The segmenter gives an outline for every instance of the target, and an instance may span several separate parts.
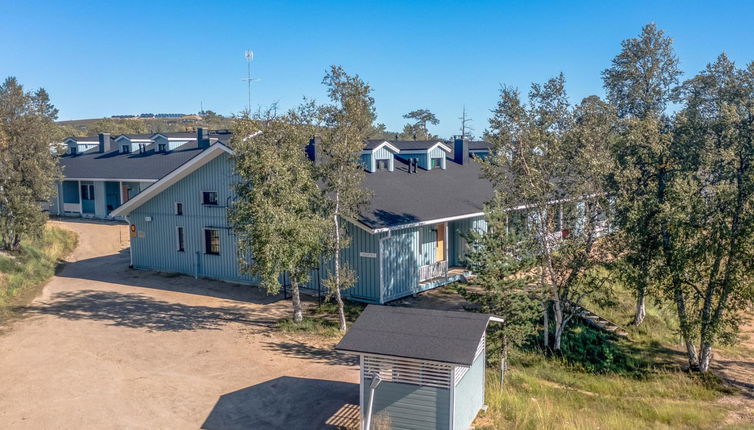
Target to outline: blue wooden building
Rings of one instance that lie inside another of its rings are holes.
[[[364,186],[372,192],[371,202],[358,219],[348,220],[347,228],[352,238],[351,246],[345,251],[346,261],[357,273],[357,283],[344,293],[353,300],[371,303],[384,303],[462,279],[466,273],[462,266],[466,245],[464,237],[471,230],[486,231],[482,205],[492,196],[492,188],[488,181],[481,179],[479,166],[470,154],[466,140],[452,142],[422,141],[368,141],[361,157],[367,173]],[[234,200],[233,186],[236,182],[231,149],[219,141],[213,142],[193,157],[155,182],[124,204],[111,212],[109,216],[124,217],[136,229],[131,239],[132,266],[139,269],[181,273],[242,283],[255,284],[254,278],[241,273],[234,235],[227,220],[227,210]],[[323,261],[319,270],[313,273],[307,287],[316,290],[332,266],[329,261]],[[318,142],[314,139],[306,150],[316,163]]]
[[[502,319],[484,314],[369,305],[335,348],[339,351],[358,355],[360,363],[360,396],[361,430],[384,428],[442,430],[465,430],[470,428],[477,414],[484,404],[485,382],[485,332],[489,322]]]

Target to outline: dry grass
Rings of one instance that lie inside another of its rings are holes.
[[[47,226],[40,238],[22,241],[20,251],[11,255],[0,255],[0,322],[13,314],[13,309],[25,305],[33,299],[45,282],[55,274],[55,270],[62,258],[69,254],[75,248],[77,241],[76,235],[69,231],[54,227]]]

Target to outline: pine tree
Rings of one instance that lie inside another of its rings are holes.
[[[404,128],[404,135],[411,133],[414,135],[406,138],[417,137],[421,137],[426,140],[433,138],[434,136],[430,134],[428,129],[427,124],[438,125],[439,121],[433,113],[427,109],[418,109],[403,115],[403,118],[408,119],[413,119],[414,123],[407,124]]]
[[[332,223],[330,231],[332,247],[329,252],[334,266],[333,273],[327,275],[325,285],[334,294],[339,310],[339,327],[341,332],[346,332],[346,323],[344,307],[341,291],[350,287],[356,282],[356,274],[342,258],[342,250],[350,246],[350,239],[344,224],[344,219],[355,219],[361,206],[367,203],[370,195],[362,186],[365,175],[364,168],[360,161],[360,155],[364,148],[365,141],[375,119],[374,101],[370,86],[357,75],[348,75],[340,66],[333,66],[323,79],[323,83],[327,88],[331,104],[321,108],[324,120],[324,127],[322,133],[321,159],[317,165],[318,176],[323,180],[325,194],[328,198],[328,217]]]
[[[27,236],[38,236],[43,230],[47,217],[42,207],[55,193],[55,182],[61,178],[61,172],[51,146],[57,129],[54,122],[57,117],[57,110],[50,102],[48,93],[43,89],[27,93],[14,77],[8,77],[0,87],[0,247],[7,250],[17,250],[22,239]]]
[[[238,246],[242,271],[260,277],[261,285],[271,294],[279,293],[281,287],[280,278],[287,274],[291,287],[294,322],[301,322],[303,317],[299,286],[308,280],[311,271],[317,267],[320,256],[327,246],[327,221],[322,215],[322,193],[316,183],[312,163],[306,158],[304,149],[312,130],[306,120],[294,111],[279,117],[270,112],[256,122],[245,116],[236,122],[232,144],[235,154],[235,165],[240,181],[236,187],[237,199],[229,214],[229,219],[238,238]]]

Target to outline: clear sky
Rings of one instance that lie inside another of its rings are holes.
[[[254,49],[253,75],[261,80],[253,85],[253,108],[277,102],[283,109],[295,105],[305,96],[325,101],[321,79],[328,65],[340,64],[350,73],[358,73],[373,86],[379,120],[393,130],[402,129],[404,112],[423,107],[435,112],[441,122],[432,131],[445,137],[458,132],[460,111],[465,104],[477,135],[486,127],[490,109],[494,107],[501,83],[526,90],[532,81],[542,81],[562,71],[566,75],[568,91],[574,103],[591,94],[603,95],[600,74],[620,48],[620,40],[637,35],[642,25],[652,21],[672,36],[685,73],[694,74],[723,51],[741,65],[754,60],[754,1],[549,1],[376,1],[287,2],[283,1],[151,1],[99,2],[0,0],[0,78],[15,76],[28,88],[45,87],[60,110],[60,119],[78,119],[147,112],[195,113],[202,106],[223,114],[237,113],[246,106],[246,86],[241,80],[246,74],[245,49]]]

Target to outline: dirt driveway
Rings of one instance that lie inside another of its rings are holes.
[[[61,272],[55,276],[31,306],[25,318],[17,321],[0,336],[0,428],[69,429],[287,429],[325,428],[324,421],[346,403],[358,404],[358,368],[351,359],[289,339],[268,329],[268,323],[288,312],[290,302],[267,296],[254,288],[128,269],[129,259],[121,244],[126,240],[125,225],[69,221],[56,223],[79,234],[79,246]]]

